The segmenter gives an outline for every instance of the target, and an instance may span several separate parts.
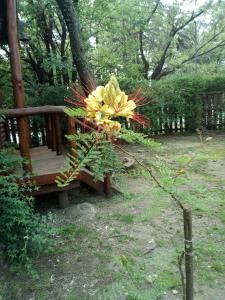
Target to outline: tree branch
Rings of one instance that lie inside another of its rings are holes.
[[[160,58],[157,63],[155,67],[151,76],[152,81],[153,80],[157,80],[161,77],[160,73],[161,74],[163,67],[165,63],[167,53],[172,42],[177,33],[183,29],[190,23],[202,14],[203,14],[205,10],[200,10],[198,13],[194,14],[194,11],[192,14],[184,23],[177,27],[173,24],[169,34],[169,39],[164,47],[163,51]]]
[[[184,64],[192,60],[203,56],[213,51],[218,48],[225,46],[225,40],[222,41],[213,47],[209,49],[204,51],[201,53],[197,54],[198,51],[197,51],[187,59],[182,62],[182,64]],[[202,48],[201,46],[200,48]]]
[[[141,57],[144,67],[144,78],[147,79],[148,79],[149,63],[146,58],[144,52],[143,41],[144,27],[143,29],[141,25],[141,27],[139,33],[139,48]],[[148,24],[151,19],[157,10],[158,7],[160,3],[160,0],[156,0],[155,5],[152,10],[150,14],[145,23]]]

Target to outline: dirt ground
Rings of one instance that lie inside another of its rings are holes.
[[[183,248],[183,234],[182,213],[176,203],[167,195],[158,189],[150,177],[139,169],[137,165],[123,177],[121,184],[124,194],[117,194],[111,199],[105,199],[99,195],[91,193],[85,188],[71,192],[70,207],[63,210],[57,209],[55,201],[48,196],[39,207],[45,214],[50,213],[52,218],[51,223],[58,230],[54,238],[56,245],[53,253],[37,258],[34,263],[36,272],[32,275],[27,275],[24,271],[10,270],[0,257],[0,300],[83,300],[87,299],[120,300],[182,300],[182,292],[178,262],[178,258]],[[195,289],[195,300],[225,300],[225,295],[225,175],[225,133],[208,132],[214,138],[203,147],[197,135],[161,137],[156,139],[165,147],[159,150],[151,150],[137,145],[123,146],[128,151],[134,154],[148,166],[152,161],[157,167],[154,172],[166,186],[170,183],[168,178],[177,174],[177,170],[185,168],[186,172],[177,179],[178,183],[173,187],[175,192],[179,194],[183,202],[192,206],[193,214]],[[78,214],[77,203],[91,203],[85,204],[83,213]],[[190,164],[186,167],[187,161],[194,157]]]

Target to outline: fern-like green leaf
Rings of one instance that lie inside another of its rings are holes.
[[[119,138],[127,142],[128,143],[136,143],[148,146],[148,147],[156,149],[162,148],[162,144],[159,143],[154,141],[154,140],[149,138],[148,136],[143,134],[144,133],[138,133],[131,130],[126,130],[128,129],[123,128],[120,133]]]
[[[78,118],[82,118],[86,117],[87,113],[86,111],[81,108],[76,108],[66,107],[64,111],[68,116]]]
[[[76,149],[74,149],[73,154],[68,154],[67,156],[65,169],[61,173],[56,179],[56,182],[59,187],[64,187],[76,179],[81,171],[87,168],[92,172],[93,176],[96,180],[103,180],[105,174],[107,173],[120,172],[122,168],[122,164],[119,159],[110,142],[108,141],[105,133],[92,132],[90,133],[80,133],[73,135],[68,136],[68,139],[76,142]]]

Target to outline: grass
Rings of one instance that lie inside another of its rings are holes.
[[[114,214],[113,215],[113,219],[114,219],[127,224],[131,224],[134,223],[135,219],[135,216],[131,214],[127,213],[116,213]]]
[[[198,269],[197,271],[198,281],[212,283],[219,277],[222,276],[225,272],[225,253],[221,246],[222,246],[222,244],[212,240],[203,240],[197,243],[196,244],[196,253]]]
[[[158,300],[166,291],[169,300],[171,289],[178,290],[177,298],[181,298],[180,278],[177,266],[177,256],[183,248],[183,231],[180,210],[172,211],[176,206],[170,198],[156,188],[149,177],[142,173],[137,174],[134,169],[129,175],[130,185],[144,183],[143,191],[136,194],[132,192],[126,191],[125,196],[116,196],[111,200],[103,201],[97,204],[102,213],[97,217],[93,223],[81,224],[71,220],[64,220],[62,225],[56,229],[57,252],[51,255],[37,259],[36,264],[39,279],[33,279],[21,272],[16,275],[4,271],[4,279],[0,279],[0,300],[6,300],[6,295],[14,299],[21,300],[34,297],[39,300],[63,299],[70,300],[84,300],[88,292],[96,292],[96,299],[113,300],[123,298],[125,292],[128,300]],[[186,174],[179,179],[179,184],[184,185],[180,189],[180,195],[185,202],[193,206],[194,254],[195,279],[200,289],[209,288],[216,292],[224,286],[225,262],[225,253],[224,249],[225,241],[225,218],[224,179],[211,174],[206,162],[213,160],[225,160],[225,143],[216,141],[211,144],[207,145],[205,151],[199,155],[189,167]],[[164,156],[161,162],[157,162],[166,174],[165,166],[167,162],[174,172],[187,162],[196,147],[190,147],[178,149],[170,147],[163,150]],[[148,249],[148,242],[153,237],[157,245],[148,255],[143,255]],[[78,287],[69,286],[73,275],[77,276]],[[124,254],[129,262],[124,266],[119,259]],[[97,284],[91,288],[87,284],[97,279]],[[54,275],[55,281],[51,283],[50,277]],[[85,293],[83,284],[88,286]],[[207,299],[201,296],[195,299]],[[153,282],[148,281],[153,276]],[[140,234],[144,232],[144,238]]]
[[[78,225],[73,223],[69,223],[69,224],[64,225],[58,228],[57,233],[61,235],[62,236],[72,236],[70,235],[77,237],[81,236],[85,236],[85,235],[89,234],[90,230],[84,225]]]
[[[162,210],[167,208],[171,205],[170,204],[167,198],[167,201],[161,201],[163,202],[157,201],[155,202],[150,204],[148,208],[144,211],[145,212],[141,214],[137,216],[136,215],[135,221],[138,222],[148,222],[152,219],[156,217],[160,214]]]

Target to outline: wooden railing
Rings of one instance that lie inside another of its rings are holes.
[[[31,149],[32,145],[33,147],[31,136],[36,134],[39,139],[38,145],[45,145],[51,150],[56,152],[57,155],[62,155],[64,151],[64,134],[72,134],[76,132],[76,123],[75,119],[67,116],[64,112],[65,106],[44,106],[40,107],[33,107],[25,108],[9,109],[1,112],[6,116],[5,126],[6,139],[19,145],[24,142],[20,138],[20,134],[18,131],[18,120],[22,117],[27,117],[28,121],[28,127],[30,139],[29,144]],[[37,117],[41,117],[42,121],[39,127],[32,127],[32,117]],[[67,131],[65,132],[62,131],[62,123],[67,121]],[[69,148],[75,147],[74,142],[69,143]],[[30,160],[31,167],[29,171],[32,171],[32,164]],[[30,149],[25,149],[28,154]]]

